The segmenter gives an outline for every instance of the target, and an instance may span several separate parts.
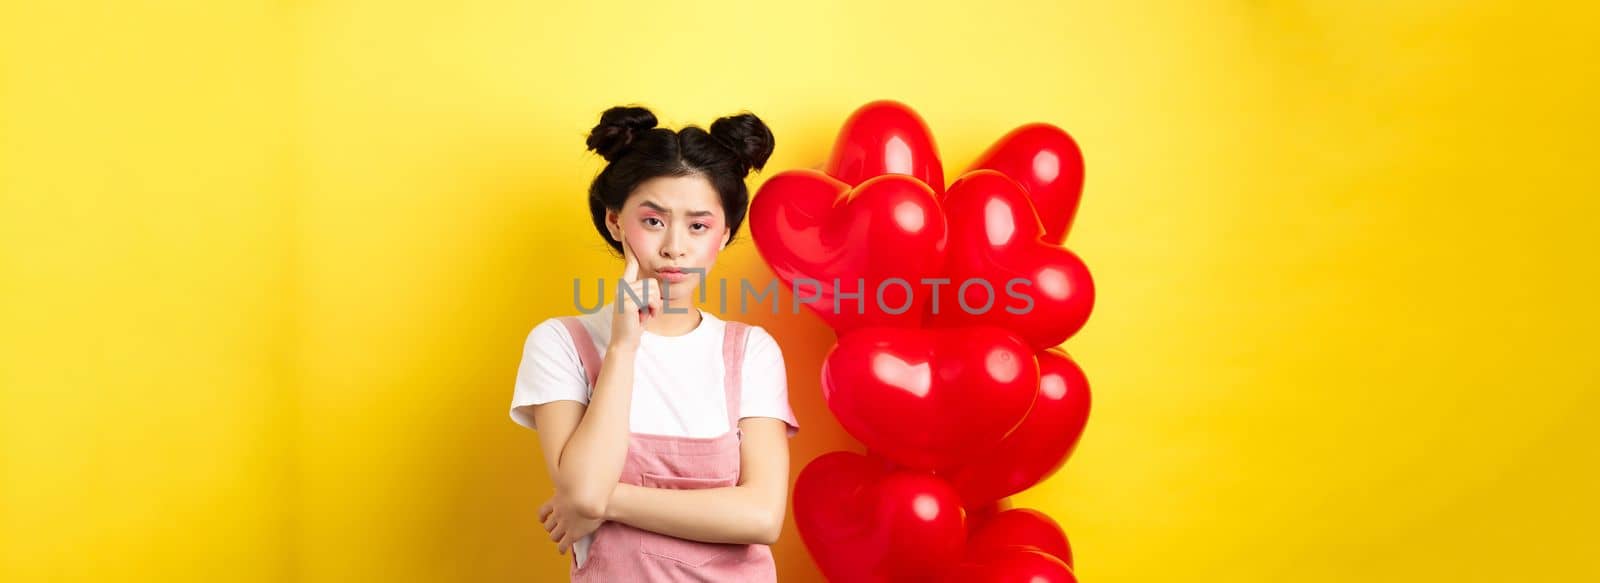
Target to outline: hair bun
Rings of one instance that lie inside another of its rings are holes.
[[[748,112],[721,118],[711,124],[709,133],[714,140],[733,152],[747,174],[752,169],[759,170],[764,166],[774,149],[775,142],[772,131],[755,115]]]
[[[595,151],[609,162],[614,161],[628,151],[630,145],[638,134],[656,127],[657,119],[651,111],[643,107],[629,106],[611,107],[603,113],[599,122],[591,131],[586,141],[588,149]]]

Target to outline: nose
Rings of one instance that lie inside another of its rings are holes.
[[[663,258],[674,259],[683,257],[687,251],[687,234],[682,232],[680,228],[675,227],[668,229],[661,246],[660,251]]]

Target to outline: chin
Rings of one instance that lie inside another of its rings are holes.
[[[686,282],[671,283],[667,286],[670,290],[669,295],[675,299],[684,297],[688,297],[694,299],[698,289],[694,282],[684,281]]]

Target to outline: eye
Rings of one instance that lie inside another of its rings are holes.
[[[704,223],[696,223],[692,226],[695,227],[700,228],[700,230],[709,230],[711,225]]]
[[[661,223],[660,219],[653,217],[647,217],[643,219],[644,223],[650,226],[655,226],[657,225],[650,222],[653,221],[656,223]]]

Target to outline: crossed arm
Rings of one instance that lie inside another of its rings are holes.
[[[740,476],[735,486],[694,490],[658,489],[619,483],[628,437],[627,419],[632,390],[612,390],[606,380],[618,380],[625,375],[631,377],[631,363],[622,371],[606,371],[612,360],[607,358],[589,406],[573,401],[557,401],[532,407],[546,463],[557,492],[540,514],[561,552],[607,519],[669,536],[706,542],[774,544],[780,534],[787,505],[788,477],[787,427],[782,420],[762,417],[745,418],[738,422],[742,432]]]
[[[620,483],[616,485],[603,514],[604,518],[646,530],[681,538],[706,542],[775,544],[782,528],[787,502],[788,453],[785,422],[777,419],[752,417],[741,420],[740,477],[736,486],[690,490],[650,488]]]

